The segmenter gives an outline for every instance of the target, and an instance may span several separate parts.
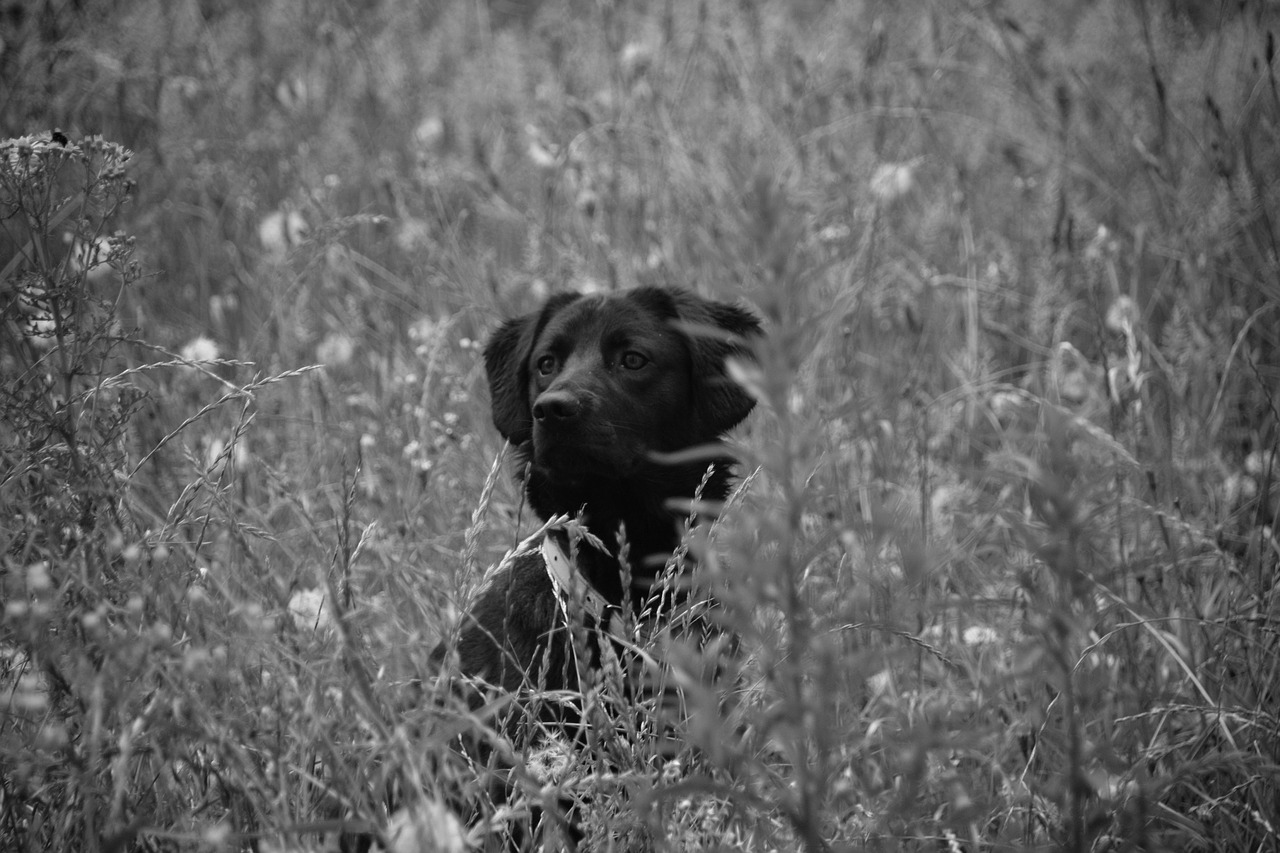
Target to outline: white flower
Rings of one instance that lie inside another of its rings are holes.
[[[436,800],[425,798],[414,807],[401,809],[391,815],[386,832],[386,837],[390,845],[387,853],[459,853],[468,847],[462,822],[444,804]]]
[[[1246,456],[1244,463],[1245,472],[1255,477],[1262,477],[1273,464],[1272,454],[1271,451],[1263,451],[1255,450]]]
[[[422,119],[415,128],[413,134],[415,142],[422,148],[431,149],[437,147],[444,137],[445,127],[443,120],[437,115],[432,114]]]
[[[49,704],[48,687],[42,675],[31,670],[23,673],[0,694],[0,708],[32,713],[37,713],[45,710]]]
[[[527,140],[527,155],[534,165],[540,169],[549,170],[556,168],[559,162],[558,147],[553,143],[533,124],[528,124],[525,129]]]
[[[962,639],[965,644],[970,646],[996,644],[999,640],[999,635],[994,629],[988,626],[978,626],[976,625],[965,628],[962,635]]]
[[[532,777],[542,784],[553,784],[562,780],[571,763],[572,751],[564,742],[552,739],[539,748],[531,752],[526,763],[527,769]]]
[[[907,194],[914,185],[914,172],[920,161],[916,160],[898,163],[884,163],[876,167],[869,182],[870,191],[880,202],[889,203]]]
[[[333,627],[332,614],[325,591],[317,589],[304,589],[296,591],[289,601],[288,607],[290,615],[296,627],[301,631],[325,631]]]
[[[341,366],[347,364],[353,356],[355,345],[353,340],[345,334],[340,332],[330,332],[317,347],[316,358],[320,363],[331,366]]]
[[[267,214],[259,223],[258,234],[261,245],[271,257],[278,260],[283,259],[290,250],[300,245],[305,238],[308,230],[307,222],[298,211],[281,209]]]
[[[1087,259],[1093,261],[1102,260],[1106,254],[1114,251],[1116,247],[1116,241],[1112,240],[1109,230],[1105,225],[1099,225],[1095,234],[1085,248],[1084,254]]]
[[[235,442],[234,446],[228,452],[226,443],[221,437],[214,437],[208,440],[205,455],[205,465],[211,475],[220,475],[223,468],[229,459],[234,466],[243,470],[251,460],[245,437],[241,435]]]
[[[408,330],[409,339],[417,343],[430,346],[435,344],[438,338],[442,337],[447,328],[447,321],[438,321],[429,316],[421,318],[412,324]]]
[[[47,561],[42,561],[31,564],[27,568],[27,576],[26,580],[28,589],[35,592],[41,592],[49,590],[52,585],[48,570],[48,565]]]
[[[838,223],[824,227],[817,233],[817,237],[820,242],[827,243],[842,241],[848,239],[851,235],[851,230],[847,225]]]
[[[216,343],[208,337],[201,335],[191,340],[181,349],[179,354],[184,360],[192,362],[209,362],[219,359],[219,351]]]
[[[1139,316],[1137,306],[1131,297],[1122,294],[1108,308],[1105,319],[1105,324],[1108,329],[1115,332],[1127,332],[1135,327]]]
[[[407,253],[430,245],[431,233],[431,225],[424,220],[414,217],[404,217],[400,222],[394,237],[395,243],[400,250]]]
[[[1003,421],[1017,414],[1022,406],[1023,400],[1021,393],[1005,390],[998,391],[992,395],[989,402],[992,410],[997,417]]]

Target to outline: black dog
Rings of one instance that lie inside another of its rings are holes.
[[[495,425],[516,449],[529,506],[544,520],[563,515],[578,517],[597,545],[573,541],[563,529],[549,532],[541,548],[508,559],[480,593],[461,626],[457,649],[461,672],[512,693],[532,684],[550,690],[578,688],[565,603],[566,588],[585,581],[587,606],[581,617],[594,628],[629,604],[636,614],[650,606],[655,580],[680,546],[688,500],[723,501],[730,487],[730,460],[715,449],[721,436],[747,416],[755,401],[726,374],[726,358],[747,355],[750,339],[760,334],[759,320],[745,310],[676,289],[645,287],[610,295],[564,294],[552,297],[541,310],[502,324],[486,345],[485,360]]]

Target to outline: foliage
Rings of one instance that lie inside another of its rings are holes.
[[[0,847],[19,850],[332,849],[341,829],[372,831],[395,849],[494,848],[538,806],[581,800],[593,849],[1149,849],[1260,850],[1280,826],[1276,512],[1280,160],[1275,11],[1263,2],[1005,3],[656,2],[293,2],[44,2],[0,6],[0,231],[0,766]],[[608,289],[673,283],[754,305],[770,327],[756,365],[736,366],[760,406],[736,439],[745,478],[708,541],[691,541],[742,645],[720,693],[699,686],[700,653],[637,636],[636,656],[661,652],[676,662],[690,718],[672,761],[657,706],[638,709],[611,673],[589,697],[590,736],[519,758],[518,795],[503,803],[452,743],[493,723],[450,700],[426,658],[486,571],[536,527],[508,474],[487,412],[477,343],[494,324],[561,288]]]

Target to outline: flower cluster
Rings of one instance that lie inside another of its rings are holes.
[[[63,164],[79,162],[91,175],[90,185],[120,183],[126,193],[133,190],[133,182],[126,178],[126,169],[133,155],[129,149],[95,135],[73,143],[58,131],[0,141],[0,218],[9,218],[20,209],[24,193],[42,189]]]

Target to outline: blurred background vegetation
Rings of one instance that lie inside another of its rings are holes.
[[[340,820],[380,830],[447,826],[424,850],[492,843],[510,812],[463,826],[440,809],[476,777],[447,747],[461,715],[403,695],[483,572],[535,526],[500,463],[478,356],[486,331],[557,290],[672,284],[751,305],[768,320],[757,415],[738,437],[751,483],[721,526],[713,573],[748,648],[737,726],[694,725],[698,784],[656,771],[647,752],[583,758],[571,781],[596,802],[598,849],[1271,850],[1280,821],[1280,635],[1274,470],[1280,383],[1280,105],[1275,52],[1280,12],[1264,0],[1000,3],[791,0],[561,0],[276,2],[261,0],[0,0],[0,138],[8,139],[0,229],[2,591],[0,682],[0,846],[10,849],[331,848]],[[68,188],[18,168],[28,155],[89,178]],[[94,134],[134,152],[122,174]],[[423,807],[386,815],[388,785]],[[55,127],[84,159],[49,153]]]

